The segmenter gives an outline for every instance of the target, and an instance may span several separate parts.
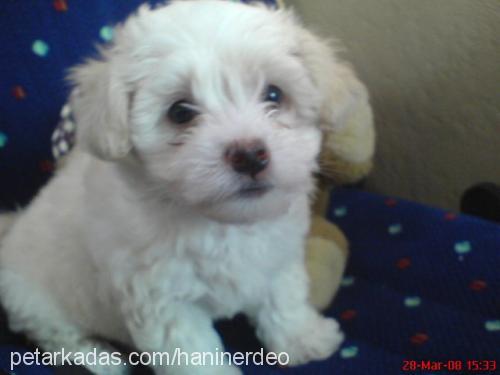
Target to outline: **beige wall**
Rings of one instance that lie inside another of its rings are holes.
[[[375,111],[379,140],[375,170],[369,180],[368,189],[409,198],[447,208],[456,209],[462,192],[473,183],[484,181],[500,182],[500,0],[288,0],[286,4],[294,6],[306,24],[325,36],[336,36],[346,48],[345,58],[351,61],[370,90]]]

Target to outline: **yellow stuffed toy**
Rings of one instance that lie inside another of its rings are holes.
[[[329,201],[329,192],[332,185],[350,184],[360,180],[368,174],[372,167],[372,162],[375,144],[375,134],[372,111],[369,103],[367,90],[347,65],[337,68],[337,74],[342,75],[329,85],[325,85],[325,95],[329,95],[329,101],[334,109],[340,101],[346,108],[340,113],[336,113],[330,108],[324,108],[322,117],[323,143],[319,161],[320,169],[318,192],[313,205],[313,213],[310,232],[307,241],[306,262],[310,280],[310,300],[315,307],[321,310],[325,308],[330,304],[338,289],[346,264],[348,256],[348,242],[341,230],[335,225],[324,218]]]

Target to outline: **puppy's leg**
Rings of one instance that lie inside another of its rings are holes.
[[[291,265],[281,272],[271,286],[269,293],[262,306],[253,314],[252,318],[256,324],[257,335],[263,342],[268,350],[275,352],[285,352],[289,355],[290,365],[297,365],[306,363],[312,360],[319,360],[327,358],[336,351],[343,340],[343,335],[339,329],[338,323],[334,319],[322,317],[309,303],[307,296],[308,281],[304,265],[297,263]]]
[[[148,352],[158,360],[158,356],[151,353],[165,353],[162,359],[163,363],[155,363],[154,368],[156,375],[238,375],[242,373],[237,367],[229,365],[226,357],[223,363],[213,362],[213,366],[208,360],[201,366],[196,356],[205,354],[208,359],[212,356],[215,362],[217,352],[221,353],[224,349],[220,338],[213,326],[210,316],[197,305],[174,302],[165,306],[164,310],[160,312],[150,306],[142,306],[129,309],[125,317],[129,332],[138,350]]]
[[[92,338],[75,324],[70,321],[58,305],[51,299],[49,295],[35,285],[26,282],[24,278],[16,273],[0,269],[0,287],[2,298],[2,303],[8,315],[9,325],[12,330],[26,333],[42,350],[52,353],[52,357],[56,365],[62,365],[68,360],[80,364],[84,358],[86,368],[93,373],[99,375],[120,375],[129,373],[126,365],[108,365],[107,359],[99,364],[98,358],[111,358],[111,349],[104,344]],[[89,359],[94,362],[88,354],[96,352],[96,363],[88,363]],[[67,355],[70,351],[73,355]],[[65,354],[63,359],[63,349]]]

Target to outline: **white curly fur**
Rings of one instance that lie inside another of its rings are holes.
[[[223,1],[180,1],[154,9],[144,6],[117,29],[114,45],[102,49],[100,60],[90,60],[72,71],[71,77],[78,90],[73,100],[78,130],[77,146],[59,172],[14,223],[1,243],[0,292],[12,329],[25,332],[46,350],[88,351],[95,346],[104,351],[106,346],[92,338],[96,335],[128,344],[142,351],[213,351],[223,346],[212,326],[212,320],[244,312],[250,317],[267,350],[288,352],[293,365],[328,357],[337,349],[343,337],[336,322],[317,313],[307,301],[308,282],[304,264],[304,244],[309,225],[309,202],[320,144],[320,121],[334,125],[356,95],[343,88],[345,72],[336,77],[340,65],[328,45],[304,29],[289,11],[275,11]],[[242,197],[239,192],[248,180],[230,169],[222,156],[229,143],[257,138],[266,144],[271,153],[271,165],[258,177],[274,187],[260,197]],[[170,123],[164,114],[172,103],[184,97],[192,101],[200,113],[191,126],[184,127]],[[239,374],[236,367],[156,367],[156,374]],[[262,103],[262,94],[268,84],[278,85],[286,98],[276,111]],[[124,368],[91,368],[94,373],[124,373]],[[335,94],[339,98],[338,107],[325,109]]]

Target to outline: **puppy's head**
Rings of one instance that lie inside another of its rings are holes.
[[[248,222],[283,214],[294,199],[313,190],[313,174],[317,165],[316,160],[320,147],[320,118],[324,115],[341,118],[345,106],[349,106],[354,94],[342,89],[342,75],[336,75],[337,62],[328,46],[303,28],[291,13],[229,2],[208,0],[175,2],[165,7],[154,9],[144,6],[116,30],[114,45],[101,51],[101,60],[91,60],[73,70],[72,77],[78,92],[73,101],[78,128],[78,144],[102,159],[120,162],[133,158],[135,167],[148,182],[148,193],[189,206],[203,214],[221,221]],[[332,108],[325,108],[326,101],[331,99],[332,89],[339,98]]]

